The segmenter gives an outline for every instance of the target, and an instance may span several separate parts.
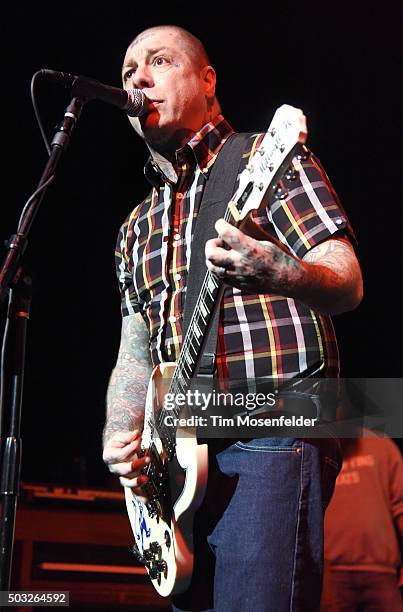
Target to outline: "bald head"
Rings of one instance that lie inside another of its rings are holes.
[[[159,31],[163,32],[172,37],[172,41],[178,46],[182,48],[189,56],[194,64],[200,69],[210,64],[209,58],[203,45],[199,39],[185,29],[175,25],[162,25],[149,28],[137,35],[128,48],[130,48],[144,41],[149,37],[155,36]]]
[[[123,85],[126,89],[137,88],[142,90],[151,103],[142,117],[131,119],[131,123],[138,134],[143,137],[151,148],[169,158],[175,159],[175,151],[182,146],[207,123],[213,120],[220,112],[220,106],[215,95],[216,75],[202,44],[196,37],[178,26],[157,26],[141,32],[132,42],[125,55],[122,70]]]

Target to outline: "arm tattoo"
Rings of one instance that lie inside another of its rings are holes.
[[[149,346],[149,335],[147,327],[140,312],[123,318],[121,342],[116,365],[111,375],[107,393],[107,417],[103,435],[105,443],[115,432],[130,430],[137,428],[142,429],[145,402],[148,384],[152,368]]]
[[[331,239],[323,242],[310,250],[303,258],[304,261],[310,263],[323,265],[332,269],[333,270],[348,271],[351,266],[352,257],[354,257],[353,249],[350,243],[342,239]]]
[[[335,313],[344,311],[344,303],[350,310],[349,303],[357,305],[362,297],[362,278],[359,264],[355,256],[352,245],[344,238],[334,238],[325,241],[313,248],[303,257],[303,261],[311,265],[308,276],[311,280],[311,290],[314,303],[317,299],[326,311],[328,305],[332,308],[331,301],[335,300]],[[325,291],[322,295],[324,299],[320,298],[321,291],[315,292],[314,286]],[[326,305],[326,292],[330,301]],[[336,304],[339,299],[341,304]]]

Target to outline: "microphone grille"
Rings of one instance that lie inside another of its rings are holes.
[[[147,108],[148,104],[148,100],[145,95],[141,90],[137,89],[132,89],[128,90],[127,89],[128,101],[125,108],[126,113],[130,116],[134,117],[139,116],[145,112]]]

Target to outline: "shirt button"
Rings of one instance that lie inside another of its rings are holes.
[[[343,223],[343,219],[339,218],[338,217],[335,221],[336,224],[339,225]]]
[[[180,200],[183,199],[184,195],[183,193],[177,193],[176,196],[176,198]]]
[[[173,323],[176,322],[177,319],[176,316],[170,316],[169,319],[169,321]]]
[[[174,239],[177,241],[180,240],[181,237],[180,234],[179,235],[178,233],[174,235]]]
[[[181,274],[178,273],[174,275],[175,280],[180,280],[181,278]]]

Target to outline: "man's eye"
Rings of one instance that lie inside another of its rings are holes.
[[[171,63],[169,59],[163,56],[158,56],[153,59],[152,64],[153,67],[160,70],[164,70],[170,67]]]
[[[135,70],[128,70],[123,76],[123,80],[126,81],[134,76],[135,72]]]

